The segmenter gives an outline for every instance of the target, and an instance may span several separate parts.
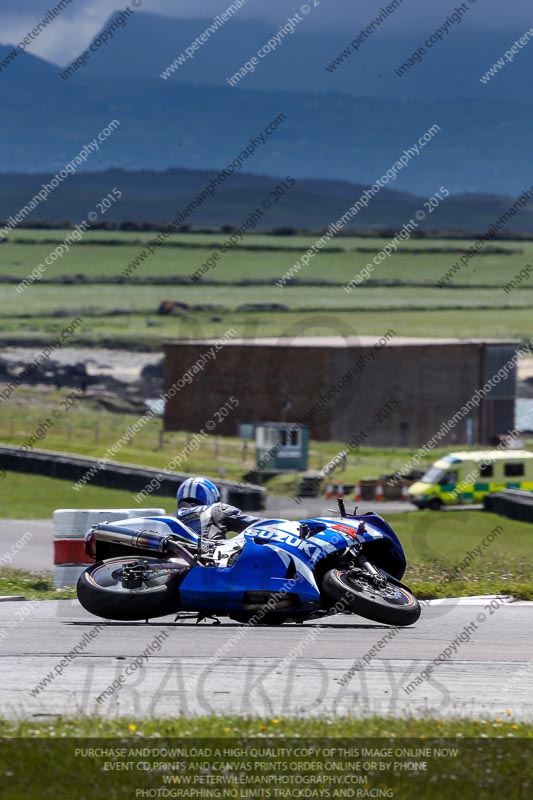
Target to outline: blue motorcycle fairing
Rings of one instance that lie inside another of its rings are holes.
[[[268,542],[259,545],[253,537],[244,535],[245,543],[241,552],[233,564],[228,567],[198,565],[192,567],[180,585],[180,606],[183,610],[192,609],[214,609],[238,612],[242,610],[245,592],[266,592],[278,595],[297,595],[299,600],[298,610],[306,613],[320,607],[321,598],[312,571],[306,563]]]
[[[284,520],[274,520],[260,521],[247,528],[245,534],[265,528],[265,524],[273,524],[272,531],[258,535],[275,541],[290,551],[291,546],[306,550],[306,543],[321,545],[323,552],[316,554],[315,563],[335,550],[339,551],[357,542],[363,546],[363,550],[374,565],[384,570],[390,575],[398,580],[402,579],[406,566],[406,557],[402,546],[395,532],[381,516],[373,511],[362,515],[330,518],[322,517],[305,519],[295,523],[289,523]],[[302,540],[299,536],[299,527],[303,522],[309,529],[309,538]],[[361,523],[365,524],[361,531]]]
[[[181,608],[216,608],[231,611],[242,611],[244,594],[250,592],[290,593],[299,596],[299,610],[308,612],[320,608],[321,596],[313,571],[314,566],[322,559],[333,553],[356,543],[358,523],[342,525],[340,520],[322,519],[308,520],[310,537],[303,539],[300,535],[300,522],[274,519],[258,521],[249,526],[241,535],[245,545],[231,567],[197,565],[192,568],[180,585]],[[381,533],[377,531],[364,534],[369,538],[381,537]]]
[[[362,535],[366,543],[364,550],[372,564],[384,570],[391,576],[401,581],[406,568],[406,556],[399,538],[391,527],[378,513],[372,511],[365,514],[344,517],[335,521],[345,524],[352,520],[358,524],[365,522],[365,528],[370,529],[368,536]]]
[[[283,550],[308,562],[313,565],[326,556],[338,550],[344,550],[348,544],[353,545],[357,526],[352,527],[353,536],[348,540],[345,533],[341,535],[330,527],[338,520],[311,519],[302,521],[292,522],[285,520],[261,520],[246,528],[244,532],[245,536],[261,542],[268,542]],[[300,534],[300,526],[301,522],[308,524],[308,536],[304,540]]]
[[[159,517],[148,517],[131,519],[127,519],[115,524],[120,524],[126,527],[131,527],[137,525],[141,525],[145,528],[147,522],[155,523],[154,530],[163,533],[167,535],[172,534],[178,535],[192,544],[197,544],[199,536],[183,522],[172,516],[161,516]]]
[[[367,514],[340,518],[311,518],[294,522],[280,519],[259,520],[248,527],[238,538],[245,544],[229,566],[198,564],[192,567],[180,584],[180,608],[185,609],[242,612],[245,593],[254,592],[280,593],[297,595],[300,612],[308,613],[321,608],[321,596],[312,571],[318,562],[335,552],[340,552],[357,543],[363,546],[371,562],[399,580],[405,569],[405,555],[397,536],[383,518],[372,512]],[[198,536],[174,516],[125,519],[119,524],[136,529],[149,529],[166,535],[175,534],[194,544],[198,543]],[[308,537],[302,538],[300,532],[302,522],[308,527]]]

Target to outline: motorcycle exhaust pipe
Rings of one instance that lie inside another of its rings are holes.
[[[130,547],[136,549],[151,551],[161,555],[169,552],[169,544],[173,536],[161,534],[153,531],[135,531],[126,527],[108,524],[100,524],[92,528],[92,535],[95,540]]]

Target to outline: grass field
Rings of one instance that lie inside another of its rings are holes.
[[[284,306],[289,311],[316,312],[351,312],[354,333],[360,332],[354,313],[359,314],[367,303],[374,312],[440,311],[453,310],[482,310],[488,312],[495,310],[531,309],[533,305],[533,292],[524,290],[507,295],[499,288],[478,289],[467,292],[457,290],[413,287],[374,287],[360,290],[352,296],[337,287],[301,287],[295,290],[266,286],[261,287],[222,285],[169,287],[129,285],[124,286],[91,284],[83,287],[45,284],[31,287],[19,297],[13,297],[12,289],[3,292],[0,302],[0,315],[14,316],[14,301],[19,317],[53,316],[57,308],[70,310],[71,314],[108,316],[125,308],[133,315],[155,315],[161,300],[174,300],[193,306],[210,305],[214,312],[233,312],[243,306],[254,304],[275,304]],[[282,319],[284,314],[278,312],[278,316]]]
[[[526,344],[532,336],[532,312],[530,308],[514,310],[488,310],[410,311],[385,312],[359,308],[356,312],[311,312],[301,311],[288,313],[272,312],[192,312],[180,317],[134,314],[99,316],[84,315],[82,324],[68,340],[71,345],[90,345],[130,349],[160,351],[164,342],[177,339],[220,338],[231,328],[236,330],[238,336],[247,338],[307,336],[362,335],[382,336],[387,330],[393,329],[398,336],[431,337],[444,338],[455,335],[466,338],[515,338]],[[0,345],[38,345],[44,348],[78,313],[77,309],[67,311],[67,319],[49,316],[24,319],[14,316],[0,316]],[[166,291],[161,299],[176,299],[176,295]]]
[[[85,234],[82,243],[70,245],[70,252],[46,269],[42,281],[58,280],[63,277],[85,276],[87,280],[110,280],[119,278],[121,272],[157,234],[146,234],[96,231]],[[206,273],[205,278],[219,282],[238,282],[242,280],[276,279],[283,275],[318,238],[314,236],[272,236],[250,235],[222,256],[216,268]],[[404,243],[374,271],[371,281],[398,281],[405,284],[425,283],[432,287],[473,243],[468,240],[415,240]],[[228,239],[229,234],[174,234],[134,272],[135,279],[142,280],[163,277],[188,276]],[[386,238],[341,237],[332,241],[304,267],[297,277],[302,281],[317,279],[340,284],[346,283],[370,261],[390,240]],[[507,241],[490,244],[470,261],[453,279],[455,285],[502,286],[527,263],[533,261],[533,242]],[[21,279],[46,258],[55,247],[65,239],[69,231],[26,230],[11,234],[0,249],[0,275],[10,275]]]
[[[342,287],[363,269],[389,240],[350,237],[336,239],[297,273],[297,279],[280,288],[274,284],[316,240],[316,236],[287,237],[252,235],[222,255],[218,265],[204,274],[205,285],[194,283],[187,278],[219,248],[229,234],[175,234],[135,269],[131,278],[120,278],[120,272],[136,259],[153,234],[96,231],[87,233],[83,240],[45,270],[40,279],[18,294],[12,281],[20,281],[38,266],[67,235],[67,231],[26,230],[13,233],[0,248],[0,281],[5,281],[0,297],[0,342],[42,341],[62,328],[64,317],[83,316],[83,323],[70,342],[100,343],[157,347],[164,339],[222,335],[231,325],[243,336],[286,336],[294,325],[300,325],[300,335],[331,334],[348,325],[353,334],[382,334],[388,327],[405,336],[516,337],[524,341],[530,338],[533,301],[533,282],[528,273],[515,290],[506,293],[503,287],[533,260],[533,242],[495,242],[468,262],[444,289],[435,286],[472,242],[457,240],[412,240],[373,269],[369,279],[349,295]],[[186,303],[191,307],[178,317],[161,317],[156,311],[163,299]],[[278,309],[245,308],[251,304],[277,304]],[[269,286],[246,286],[246,282],[269,281]],[[326,286],[305,285],[322,280]],[[329,319],[316,319],[321,313]]]
[[[1,505],[1,516],[10,519],[51,519],[54,510],[58,508],[135,508],[134,493],[89,485],[76,492],[72,489],[72,482],[22,473],[8,472],[5,478],[0,477]],[[175,510],[175,503],[166,497],[154,497],[152,504],[147,500],[144,506],[161,507],[170,512]]]
[[[5,444],[23,445],[39,428],[40,424],[50,416],[54,425],[43,430],[44,436],[33,446],[101,458],[129,426],[139,420],[141,414],[116,414],[103,409],[97,397],[91,395],[91,391],[67,411],[63,411],[60,401],[68,395],[68,390],[57,390],[52,387],[21,387],[8,399],[0,403],[0,441]],[[254,465],[253,443],[236,438],[207,436],[187,458],[187,470],[219,476],[222,468],[226,478],[242,479],[243,474]],[[165,467],[184,447],[191,438],[191,433],[167,433],[160,440],[161,420],[155,416],[150,418],[129,442],[113,456],[113,460],[153,467]],[[71,491],[69,496],[82,498],[82,502],[89,502],[89,495],[85,496],[86,490],[101,491],[87,484],[77,494]],[[10,488],[10,497],[17,497],[16,485]]]

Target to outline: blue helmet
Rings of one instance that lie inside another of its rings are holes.
[[[210,505],[220,501],[220,494],[218,489],[214,483],[205,477],[191,477],[186,480],[178,487],[177,498],[178,505],[182,502],[191,502],[200,505]]]

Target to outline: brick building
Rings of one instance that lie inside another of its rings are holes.
[[[208,420],[216,420],[214,431],[222,435],[237,435],[241,423],[288,421],[308,424],[313,439],[348,442],[355,438],[363,446],[393,446],[416,447],[425,443],[445,425],[439,444],[487,443],[513,428],[516,386],[516,342],[495,340],[421,339],[396,337],[391,333],[389,337],[340,337],[285,339],[230,340],[207,359],[206,354],[215,343],[207,340],[169,343],[165,349],[165,391],[169,392],[164,415],[165,430],[201,431]],[[238,407],[219,420],[216,413],[232,395],[238,399]],[[501,370],[500,377],[487,384]]]

